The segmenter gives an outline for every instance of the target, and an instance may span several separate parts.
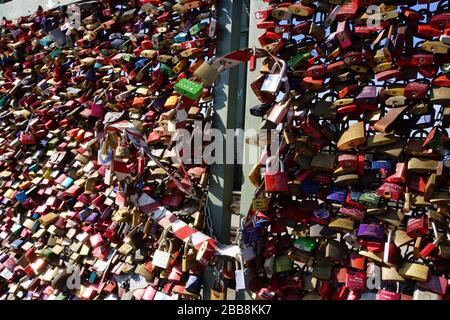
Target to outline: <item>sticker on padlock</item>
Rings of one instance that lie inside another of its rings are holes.
[[[285,74],[286,72],[286,64],[282,59],[281,61],[277,61],[274,65],[271,71],[266,77],[260,89],[262,93],[263,92],[264,92],[272,94],[276,94],[280,88],[283,81],[286,87],[287,82],[284,80],[286,76]],[[275,74],[277,66],[280,70],[277,74],[276,72]],[[287,91],[286,88],[285,88],[285,92]]]

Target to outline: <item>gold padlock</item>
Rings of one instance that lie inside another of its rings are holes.
[[[186,243],[184,245],[184,252],[182,258],[182,271],[185,272],[189,272],[189,270],[195,267],[196,263],[196,252],[195,252],[193,247],[192,246],[192,241],[191,236]]]
[[[378,64],[373,68],[374,73],[377,73],[391,69],[393,65],[392,62],[386,62]]]
[[[393,61],[392,60],[392,56],[388,48],[382,48],[378,50],[377,50],[374,56],[375,63],[378,64],[389,62]]]
[[[269,209],[269,202],[268,198],[264,197],[257,197],[252,200],[252,207],[254,211],[265,211]]]
[[[341,151],[346,150],[357,147],[358,146],[364,143],[366,140],[365,132],[364,127],[364,122],[361,121],[357,123],[350,126],[342,135],[337,144],[337,148]]]
[[[206,62],[204,62],[195,70],[194,75],[199,79],[206,85],[209,86],[213,84],[218,78],[220,74],[216,69]]]
[[[213,283],[211,290],[211,300],[226,300],[225,289],[224,283],[222,279],[220,278],[216,278]]]
[[[450,99],[450,88],[448,87],[438,87],[432,89],[432,93],[430,101],[435,104],[446,104]]]
[[[421,49],[426,51],[428,52],[442,54],[447,54],[450,47],[450,46],[439,41],[426,41],[422,44]]]

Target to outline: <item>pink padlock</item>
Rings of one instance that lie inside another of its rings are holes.
[[[90,243],[93,248],[96,248],[102,246],[104,243],[104,241],[100,233],[96,233],[96,234],[91,236],[90,239]]]

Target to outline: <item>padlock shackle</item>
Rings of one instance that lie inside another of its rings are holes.
[[[164,238],[160,243],[158,247],[158,250],[165,251],[164,249],[169,243],[169,250],[166,252],[171,253],[172,253],[173,248],[173,244],[171,240],[167,238]]]
[[[266,172],[271,172],[270,168],[271,169],[272,169],[271,166],[272,159],[274,159],[277,157],[275,156],[271,156],[267,158],[266,163]],[[284,163],[280,158],[278,162],[280,165],[280,172],[284,172]]]
[[[184,249],[184,254],[187,255],[190,249],[190,248],[194,247],[192,245],[192,236],[189,236],[188,240],[185,242]]]

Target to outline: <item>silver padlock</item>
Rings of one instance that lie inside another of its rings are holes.
[[[445,44],[450,45],[450,35],[441,35],[440,37],[440,41]]]
[[[273,94],[277,93],[280,87],[281,83],[284,79],[286,71],[286,62],[282,60],[274,64],[270,73],[265,79],[261,87],[261,92],[265,92]],[[281,69],[279,73],[275,73],[277,67],[281,62]]]
[[[346,242],[348,244],[355,249],[357,249],[361,247],[361,246],[358,240],[356,233],[352,232],[353,233],[346,233],[343,237],[343,238]]]
[[[267,276],[267,278],[271,279],[274,273],[274,270],[275,256],[273,255],[264,260],[264,269]]]
[[[416,289],[413,294],[413,300],[442,300],[442,296],[436,293],[431,292],[418,289]]]
[[[169,239],[165,238],[163,238],[160,243],[158,248],[154,253],[153,257],[152,264],[163,269],[167,269],[169,265],[171,257],[172,248],[172,243]],[[163,250],[168,244],[168,251]]]

